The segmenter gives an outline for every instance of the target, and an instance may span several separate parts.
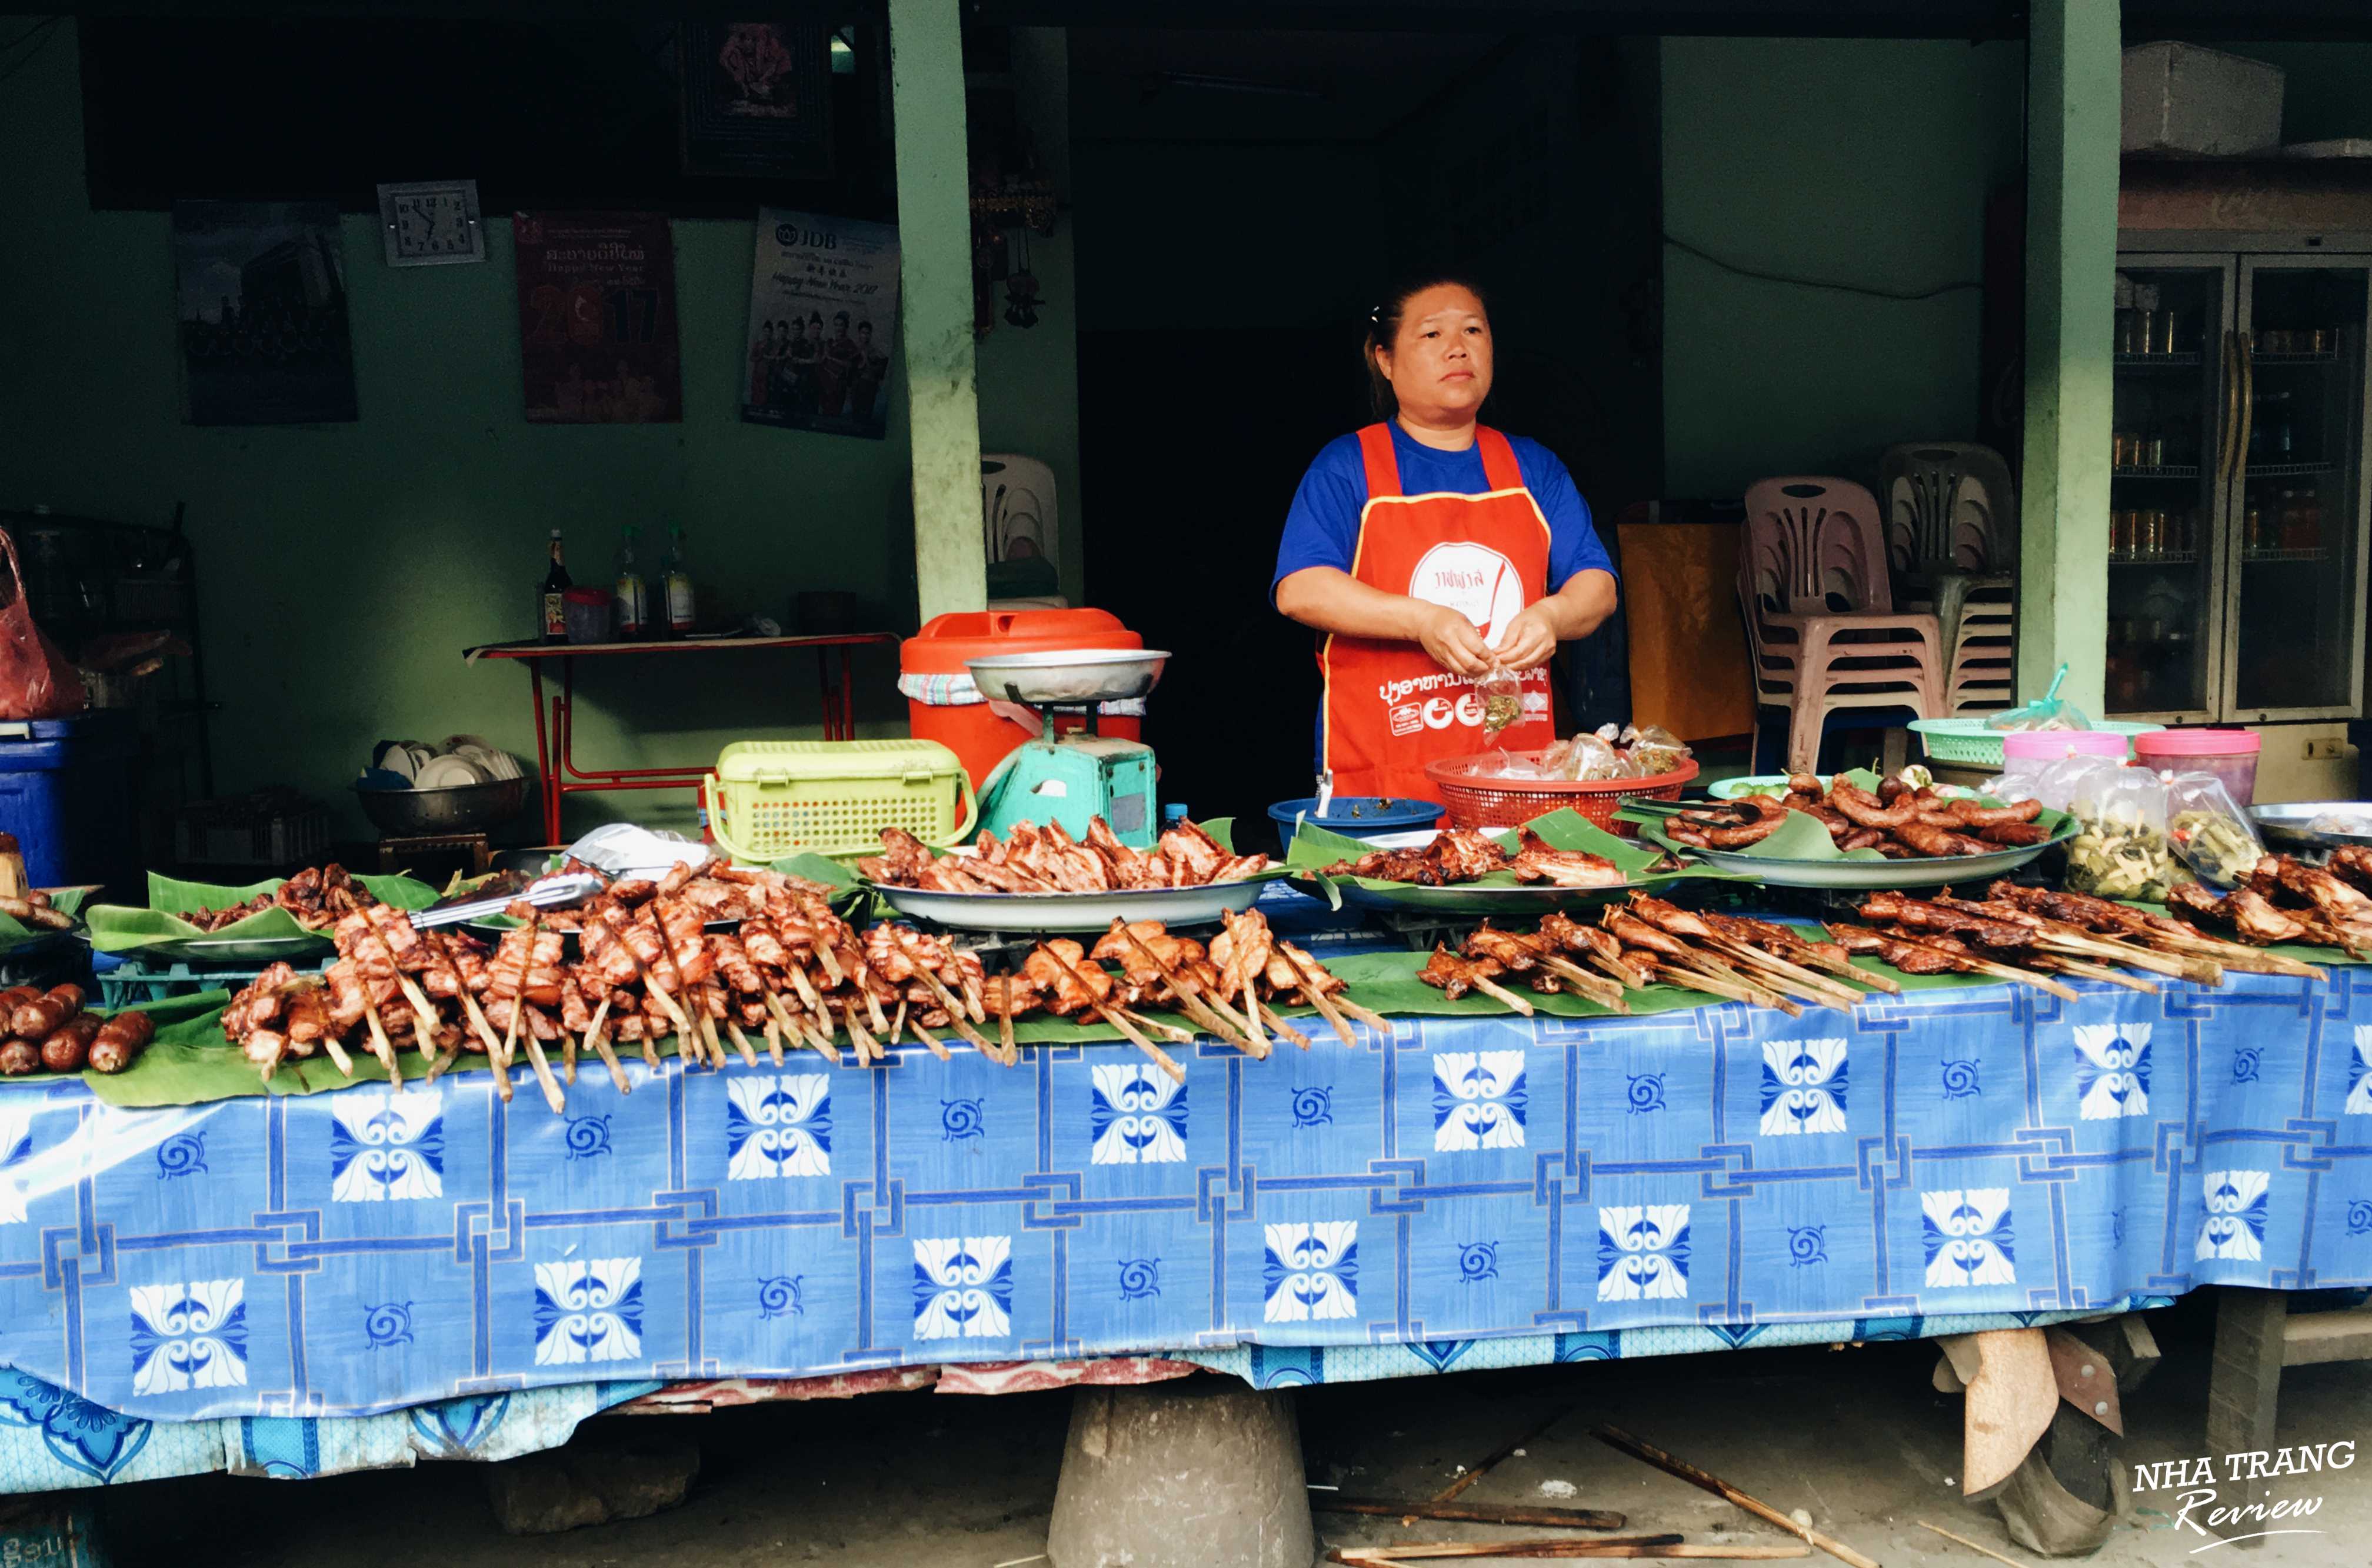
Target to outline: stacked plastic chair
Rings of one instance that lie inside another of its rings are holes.
[[[1855,709],[1912,709],[1918,717],[1941,717],[1946,687],[1939,621],[1935,614],[1894,610],[1878,505],[1868,490],[1845,479],[1806,476],[1766,479],[1750,488],[1737,587],[1748,632],[1758,707],[1785,707],[1790,714],[1785,766],[1790,772],[1813,771],[1830,714]]]
[[[1889,553],[1899,580],[1924,600],[1914,607],[1933,610],[1938,621],[1948,671],[1944,699],[1946,715],[1999,709],[2012,704],[2018,513],[2012,482],[2003,458],[1988,447],[1966,443],[1920,442],[1891,447],[1879,458],[1879,493],[1885,506]]]

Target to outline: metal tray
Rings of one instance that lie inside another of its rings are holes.
[[[1781,860],[1681,845],[1664,837],[1656,824],[1644,825],[1642,838],[1718,869],[1760,880],[1767,886],[1866,891],[1974,883],[2010,873],[2029,864],[2048,849],[2074,835],[2073,821],[2059,836],[2041,844],[2004,849],[1996,854],[1909,860],[1835,861]]]
[[[2310,829],[2307,824],[2326,814],[2345,813],[2372,822],[2372,803],[2351,801],[2324,801],[2250,807],[2247,813],[2269,849],[2297,854],[2320,854],[2346,845],[2372,845],[2372,833],[2361,834]]]
[[[902,914],[940,925],[968,930],[1029,933],[1099,933],[1108,930],[1115,918],[1160,921],[1172,926],[1218,923],[1223,912],[1240,912],[1251,907],[1265,885],[1265,878],[1250,878],[1190,888],[1131,889],[1092,893],[982,894],[949,893],[870,883],[865,885]]]
[[[305,936],[255,939],[224,938],[169,939],[125,950],[126,955],[193,963],[262,965],[274,962],[308,960],[334,950],[334,945],[327,936]]]
[[[1334,881],[1344,905],[1360,909],[1459,916],[1539,916],[1556,911],[1595,908],[1640,889],[1663,886],[1661,882],[1626,883],[1594,888],[1564,888],[1537,884],[1504,886],[1394,884],[1389,889],[1366,888],[1346,877]],[[1370,852],[1421,848],[1437,837],[1438,829],[1373,834],[1364,841]],[[1294,879],[1303,891],[1323,899],[1316,877],[1296,871]]]
[[[1167,650],[1075,650],[1055,652],[1006,654],[965,661],[979,690],[988,697],[1035,705],[1070,705],[1135,699],[1146,695],[1160,679],[1169,655]]]

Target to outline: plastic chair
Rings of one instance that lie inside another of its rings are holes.
[[[1809,771],[1815,764],[1827,714],[1851,708],[1909,708],[1921,717],[1941,716],[1946,686],[1940,628],[1935,614],[1894,610],[1878,505],[1867,489],[1843,479],[1807,476],[1764,479],[1750,488],[1738,589],[1749,633],[1758,704],[1789,708],[1788,772]]]
[[[1925,603],[1937,616],[1948,671],[1946,703],[1948,713],[2007,706],[2013,701],[2009,650],[2014,630],[2018,517],[2014,487],[2003,458],[1989,447],[1970,443],[1917,442],[1892,446],[1878,459],[1879,493],[1884,499],[1889,559],[1905,586],[1925,590]]]
[[[985,555],[991,576],[991,609],[1067,608],[1067,601],[1052,589],[1061,555],[1054,475],[1049,465],[1039,459],[1015,454],[983,453],[981,461]],[[1015,584],[1047,591],[1013,593]]]

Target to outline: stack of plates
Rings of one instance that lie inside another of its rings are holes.
[[[519,778],[524,772],[515,758],[475,736],[459,735],[448,738],[441,748],[433,748],[415,741],[383,741],[374,750],[371,769],[395,775],[411,787],[425,789],[464,787]],[[400,787],[390,781],[387,787]]]

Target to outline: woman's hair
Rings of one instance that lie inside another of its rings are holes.
[[[1488,300],[1482,288],[1469,277],[1450,271],[1427,271],[1412,274],[1390,289],[1370,311],[1361,354],[1368,376],[1371,402],[1377,420],[1388,421],[1397,414],[1397,397],[1379,363],[1378,351],[1389,351],[1395,343],[1408,303],[1418,295],[1433,287],[1448,285],[1464,288],[1473,295],[1488,315]]]

